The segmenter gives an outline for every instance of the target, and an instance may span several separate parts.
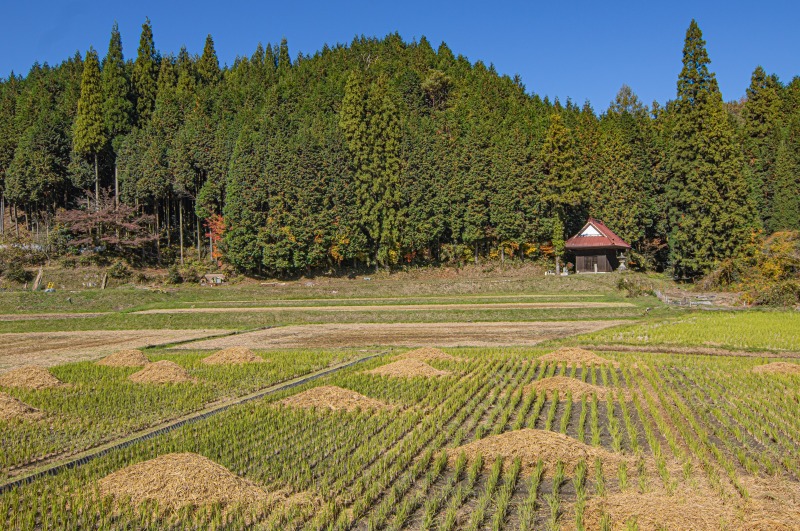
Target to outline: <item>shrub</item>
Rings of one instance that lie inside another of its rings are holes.
[[[166,281],[170,284],[179,284],[183,282],[183,278],[181,275],[179,267],[177,264],[174,264],[168,268],[167,273],[167,277]]]
[[[111,278],[118,279],[126,279],[131,276],[131,272],[127,265],[124,261],[120,260],[116,260],[108,270],[108,274]]]
[[[32,277],[31,273],[25,269],[19,262],[10,262],[7,266],[4,272],[4,278],[13,282],[24,283],[30,281]]]
[[[631,277],[625,275],[620,277],[617,283],[617,289],[626,292],[626,296],[631,298],[654,294],[652,286],[644,280],[639,278]]]

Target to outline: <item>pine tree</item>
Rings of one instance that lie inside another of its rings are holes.
[[[747,90],[747,100],[742,111],[744,139],[743,148],[746,169],[755,206],[765,226],[771,228],[772,195],[776,192],[773,167],[775,160],[779,134],[781,102],[778,84],[774,78],[767,75],[762,67],[758,66],[753,72],[750,85]]]
[[[129,98],[129,84],[126,76],[121,39],[117,24],[115,21],[112,31],[108,52],[103,63],[102,79],[103,93],[103,116],[106,135],[110,141],[115,157],[119,147],[118,142],[122,136],[130,131],[132,124],[132,118],[133,106]],[[115,204],[119,203],[118,173],[115,160],[114,174]]]
[[[784,137],[780,143],[777,151],[774,170],[775,188],[775,194],[773,200],[771,227],[773,231],[790,230],[800,230],[800,196],[797,191],[800,187],[800,165],[790,150],[788,141]]]
[[[210,33],[206,39],[202,56],[198,61],[196,65],[197,74],[202,85],[211,85],[217,83],[220,77],[220,70],[217,55],[214,46],[214,42]]]
[[[155,106],[158,71],[158,58],[154,43],[151,23],[148,17],[142,27],[137,57],[133,66],[132,79],[132,87],[136,104],[136,122],[140,127],[148,122]]]
[[[676,277],[693,278],[710,270],[718,261],[735,256],[742,244],[748,241],[754,220],[748,185],[742,173],[742,160],[714,75],[708,71],[709,60],[699,27],[693,19],[687,32],[683,56],[683,68],[679,77],[675,120],[668,164],[669,181],[667,191],[670,207],[669,217],[670,227],[669,241],[672,266]]]
[[[557,218],[563,223],[567,216],[569,210],[579,205],[581,201],[578,183],[578,170],[575,158],[576,154],[573,140],[569,130],[564,126],[560,113],[553,113],[550,117],[550,123],[541,149],[542,175],[540,186],[540,199],[546,210],[546,214],[552,218]]]
[[[284,36],[281,41],[278,52],[277,57],[277,68],[279,73],[284,74],[290,69],[292,65],[291,60],[289,53],[287,40]]]
[[[90,48],[86,55],[81,85],[81,94],[78,103],[78,110],[73,133],[73,147],[78,154],[92,156],[94,160],[96,208],[99,209],[100,195],[100,188],[98,158],[99,153],[105,144],[107,139],[104,129],[102,83],[98,57],[94,49]]]
[[[356,194],[359,206],[359,224],[373,246],[373,260],[376,265],[390,265],[397,262],[397,245],[400,241],[399,228],[403,214],[400,202],[400,173],[401,169],[400,150],[400,122],[396,107],[389,92],[387,79],[381,78],[368,88],[361,73],[354,71],[349,76],[340,112],[339,125],[346,140],[356,183]]]

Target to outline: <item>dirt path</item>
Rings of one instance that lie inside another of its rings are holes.
[[[595,331],[605,328],[630,323],[630,321],[616,320],[609,321],[496,322],[478,323],[403,323],[381,324],[331,324],[287,326],[240,334],[235,336],[192,342],[174,347],[180,349],[216,349],[234,346],[240,346],[257,349],[366,347],[367,346],[386,345],[409,347],[433,346],[440,347],[474,346],[485,347],[512,346],[531,346],[546,340]]]
[[[0,334],[0,343],[3,347],[0,351],[0,371],[30,364],[45,366],[51,366],[69,362],[97,359],[119,349],[139,348],[155,345],[202,338],[226,333],[226,330],[143,330],[18,333],[10,333]]]
[[[329,305],[254,307],[220,307],[156,309],[138,311],[134,314],[182,314],[205,313],[235,313],[258,312],[302,311],[325,312],[358,312],[381,311],[484,310],[546,309],[578,309],[635,307],[633,303],[619,302],[602,302],[583,301],[579,302],[539,302],[517,303],[476,303],[454,304],[376,305]]]

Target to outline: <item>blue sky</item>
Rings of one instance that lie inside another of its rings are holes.
[[[444,40],[456,54],[493,64],[501,74],[519,74],[530,92],[582,103],[588,99],[598,112],[605,109],[623,83],[630,85],[645,103],[657,100],[662,103],[674,97],[685,31],[693,17],[700,25],[725,100],[743,97],[753,69],[759,64],[786,82],[800,73],[800,33],[795,26],[800,17],[800,4],[789,1],[762,0],[758,2],[726,1],[613,2],[595,1],[565,2],[379,1],[340,2],[308,0],[302,2],[170,1],[68,1],[42,0],[35,2],[0,0],[4,23],[0,38],[0,78],[12,72],[26,73],[34,61],[57,63],[79,50],[83,52],[92,45],[104,56],[114,20],[119,22],[126,59],[135,55],[142,23],[147,15],[153,23],[156,47],[163,52],[177,52],[182,44],[192,53],[201,53],[206,34],[212,34],[221,63],[232,63],[237,55],[250,55],[259,42],[276,42],[286,36],[292,57],[299,51],[312,54],[326,43],[350,42],[355,35],[380,36],[396,31],[408,42],[425,35],[435,47]]]

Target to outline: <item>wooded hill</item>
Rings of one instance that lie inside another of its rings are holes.
[[[603,220],[632,245],[634,266],[670,270],[680,277],[696,277],[735,253],[756,234],[800,228],[798,189],[800,157],[800,77],[785,85],[758,66],[743,101],[724,104],[696,22],[688,28],[675,101],[647,106],[624,84],[615,100],[599,115],[589,104],[550,101],[526,90],[520,79],[499,75],[494,68],[453,53],[444,43],[434,49],[425,38],[407,44],[397,33],[381,39],[364,37],[292,59],[286,42],[262,47],[221,69],[210,36],[200,57],[181,49],[177,56],[157,52],[149,20],[143,26],[136,58],[125,60],[116,25],[103,60],[93,48],[56,66],[34,64],[26,77],[12,75],[0,83],[0,183],[6,217],[39,234],[40,242],[57,251],[73,252],[92,243],[100,252],[153,262],[170,246],[209,252],[209,233],[227,262],[247,273],[288,274],[339,267],[457,262],[481,258],[536,259],[563,254],[563,242],[591,216]],[[6,220],[4,231],[7,239],[17,232]]]

